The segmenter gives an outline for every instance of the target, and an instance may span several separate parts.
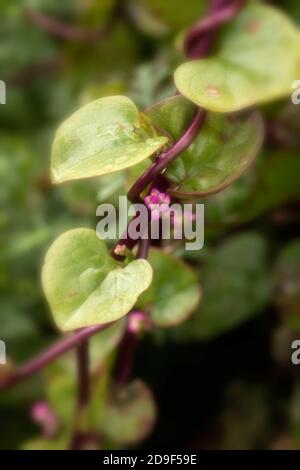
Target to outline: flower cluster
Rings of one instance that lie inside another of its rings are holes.
[[[152,220],[159,220],[163,216],[169,214],[170,209],[170,205],[171,199],[169,195],[163,192],[160,192],[157,188],[153,188],[148,196],[145,197],[144,200],[145,203],[151,212],[151,216]]]

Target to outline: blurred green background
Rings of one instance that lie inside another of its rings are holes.
[[[173,446],[218,449],[300,448],[300,392],[299,367],[291,364],[291,341],[300,337],[300,142],[300,106],[293,106],[288,99],[261,109],[266,121],[266,140],[263,151],[254,164],[239,180],[219,194],[204,199],[206,213],[205,248],[199,252],[188,252],[178,249],[178,253],[195,267],[204,290],[204,300],[198,311],[184,324],[172,329],[152,332],[139,346],[134,375],[142,378],[150,385],[158,404],[158,421],[154,432],[141,446]],[[83,226],[95,228],[97,221],[94,210],[103,201],[115,202],[119,194],[126,194],[133,175],[126,172],[91,180],[52,186],[49,179],[49,155],[55,129],[64,118],[83,104],[101,96],[123,94],[132,98],[140,110],[175,92],[172,79],[173,69],[184,59],[179,46],[181,32],[204,15],[208,3],[204,0],[187,0],[178,3],[173,0],[0,0],[1,14],[0,47],[0,77],[7,85],[6,105],[0,105],[0,202],[1,249],[0,254],[0,339],[6,341],[9,360],[20,364],[52,342],[58,335],[41,290],[40,269],[45,251],[57,235],[68,228]],[[37,377],[0,395],[0,448],[18,448],[40,430],[31,419],[29,410],[33,403],[45,396],[44,383]],[[74,31],[96,31],[95,37],[78,39],[61,37],[33,13],[40,12],[74,27]],[[300,22],[300,3],[296,0],[276,2],[294,20]],[[6,366],[0,366],[3,375]]]

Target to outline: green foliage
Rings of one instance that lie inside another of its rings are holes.
[[[96,433],[100,431],[102,436],[109,442],[114,444],[132,445],[144,439],[152,430],[156,417],[156,406],[151,391],[142,381],[137,380],[127,385],[118,385],[109,381],[105,373],[99,376],[98,371],[104,363],[104,359],[108,357],[115,344],[111,341],[116,331],[116,325],[120,331],[121,321],[114,326],[100,333],[97,337],[97,347],[95,351],[95,342],[90,344],[90,352],[93,357],[98,350],[100,354],[97,368],[92,372],[93,393],[89,404],[81,417],[82,431],[87,427]],[[67,446],[72,434],[72,421],[75,403],[74,399],[76,395],[76,371],[72,355],[66,355],[47,368],[44,375],[47,386],[47,399],[58,420],[58,426],[54,438],[46,440],[48,446],[63,449]],[[25,443],[24,447],[28,449],[38,449],[40,438],[35,438]],[[110,340],[110,347],[108,348],[108,340]],[[44,441],[40,441],[45,445]]]
[[[76,369],[74,361],[74,354],[69,353],[48,366],[45,370],[43,375],[46,387],[46,396],[47,402],[55,414],[57,421],[57,427],[54,436],[46,438],[35,437],[27,441],[23,444],[22,448],[27,449],[64,449],[68,447],[72,436],[72,431],[76,392]],[[92,338],[89,343],[89,352],[91,359],[91,373],[93,385],[93,394],[88,409],[85,410],[82,418],[83,426],[89,425],[93,430],[105,429],[99,399],[103,400],[102,408],[105,409],[106,395],[106,375],[99,376],[99,371],[104,365],[110,354],[118,343],[124,330],[125,323],[121,320]]]
[[[209,114],[199,136],[195,140],[191,146],[168,167],[166,174],[172,184],[169,190],[170,194],[180,198],[192,198],[218,192],[222,190],[242,175],[247,169],[260,150],[263,138],[263,126],[260,116],[252,113],[248,116],[227,116],[216,114]],[[194,109],[193,105],[182,97],[176,96],[151,107],[147,112],[156,126],[166,130],[176,142],[191,122]]]
[[[300,194],[300,189],[297,175],[300,169],[300,163],[297,152],[291,151],[279,152],[273,152],[260,162],[257,172],[257,182],[254,186],[249,207],[247,207],[243,217],[246,219],[263,213],[267,210],[290,201],[297,200]]]
[[[297,153],[293,150],[288,151],[272,150],[266,154],[262,154],[253,166],[239,179],[223,191],[217,194],[204,199],[206,211],[207,223],[206,228],[216,232],[225,226],[226,227],[241,223],[245,223],[252,221],[274,209],[297,200],[300,196],[300,188],[298,175],[300,170],[300,161]]]
[[[266,254],[267,248],[265,242],[257,233],[244,233],[230,239],[217,248],[214,252],[210,252],[200,273],[201,282],[203,287],[203,299],[197,312],[184,325],[174,332],[175,336],[182,337],[186,339],[199,339],[208,340],[238,326],[245,321],[260,313],[270,298],[270,285],[266,269]]]
[[[102,175],[124,169],[136,164],[150,156],[167,142],[167,137],[159,137],[155,135],[153,127],[139,114],[137,108],[128,98],[120,96],[102,98],[84,106],[70,117],[58,128],[53,145],[51,161],[51,173],[53,182],[58,183],[70,180]]]
[[[296,28],[285,15],[272,7],[259,4],[254,2],[242,9],[241,13],[226,26],[219,39],[219,45],[215,56],[206,59],[196,60],[182,65],[175,71],[175,82],[177,87],[182,94],[195,103],[211,111],[225,113],[240,110],[250,106],[281,98],[290,94],[292,83],[299,74],[300,46],[300,35]]]
[[[204,12],[207,8],[208,0],[186,0],[184,7],[181,10],[179,15],[175,8],[173,0],[166,0],[162,1],[158,0],[129,0],[129,11],[136,24],[141,30],[147,34],[160,37],[172,32],[175,32],[193,24],[195,18],[201,18]]]
[[[106,408],[105,409],[101,427],[104,436],[116,443],[127,445],[134,444],[145,438],[151,431],[155,422],[156,414],[156,406],[151,392],[147,386],[139,379],[125,386],[111,385]]]
[[[71,330],[100,323],[107,323],[118,319],[127,314],[134,305],[139,295],[148,288],[152,280],[152,270],[150,264],[144,260],[134,260],[126,266],[113,260],[104,242],[97,238],[95,231],[83,228],[69,231],[60,236],[52,245],[48,251],[46,256],[42,274],[43,285],[46,296],[52,310],[57,326],[63,330]]]
[[[290,364],[291,342],[299,334],[299,173],[299,107],[290,103],[290,99],[272,100],[290,95],[292,81],[299,78],[299,34],[291,21],[299,22],[299,0],[275,1],[286,13],[258,2],[247,1],[240,14],[216,32],[214,45],[209,57],[179,66],[175,76],[177,88],[186,96],[167,98],[177,93],[172,72],[184,61],[182,47],[184,30],[201,19],[208,7],[208,1],[188,0],[176,4],[173,0],[124,0],[121,14],[116,1],[8,0],[1,2],[0,68],[7,85],[7,104],[0,107],[0,219],[1,235],[0,272],[1,318],[0,339],[7,343],[8,364],[0,366],[0,380],[61,336],[54,325],[40,285],[41,262],[52,240],[65,231],[50,248],[43,271],[45,290],[57,327],[65,331],[119,318],[115,323],[89,340],[91,395],[89,405],[76,416],[77,375],[74,350],[53,363],[42,373],[6,392],[0,391],[1,449],[68,449],[75,427],[91,437],[81,444],[82,448],[109,448],[132,447],[148,437],[145,446],[172,446],[192,442],[195,448],[299,448],[299,384],[294,379],[296,369]],[[117,262],[110,257],[108,248],[95,235],[95,210],[100,201],[116,204],[159,153],[178,140],[193,119],[197,104],[210,111],[198,138],[164,173],[171,195],[205,203],[205,245],[202,251],[185,251],[179,241],[162,241],[161,246],[150,249],[149,261]],[[133,374],[151,384],[151,390],[140,380],[117,386],[112,377],[119,347],[127,324],[126,313],[133,308],[143,309],[152,318],[153,330],[140,344]],[[76,41],[54,35],[24,15],[24,7],[34,9],[75,28],[102,33],[95,41]],[[58,418],[58,429],[48,439],[30,418],[30,409],[37,400],[46,400]],[[49,158],[54,132],[65,118],[55,142],[52,164],[57,181],[67,183],[52,187],[49,177]],[[260,108],[261,118],[256,111],[230,114],[236,110],[269,102]],[[157,432],[151,435],[157,411],[153,396],[159,398]],[[259,151],[264,133],[264,150]],[[273,381],[284,374],[284,381]]]
[[[29,66],[40,61],[52,60],[55,56],[55,47],[50,38],[45,37],[43,32],[36,28],[32,28],[31,24],[27,22],[19,8],[18,1],[12,0],[4,11],[5,19],[2,23],[1,34],[1,38],[6,40],[1,40],[0,47],[0,57],[1,73],[6,75],[0,78],[11,79],[23,67]],[[1,1],[1,10],[3,7]]]
[[[64,438],[58,439],[49,439],[40,437],[36,437],[26,441],[22,446],[21,450],[64,450],[66,447],[66,441]]]
[[[153,282],[147,291],[142,294],[138,301],[138,308],[149,311],[154,324],[161,327],[168,327],[173,326],[182,322],[191,315],[199,302],[201,297],[201,290],[195,274],[189,266],[175,257],[160,250],[152,248],[149,255],[149,260],[154,272]],[[173,275],[178,272],[178,276]]]

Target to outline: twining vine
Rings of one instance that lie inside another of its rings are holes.
[[[82,345],[92,336],[109,327],[112,323],[106,323],[85,328],[78,331],[72,335],[59,341],[46,351],[22,366],[12,374],[4,378],[0,383],[0,388],[3,389],[11,386],[31,376],[51,362],[73,348],[78,348],[78,362],[81,367],[85,367],[85,364],[81,364],[83,354],[87,360],[86,350]],[[166,151],[160,154],[145,172],[141,175],[128,192],[128,199],[133,202],[137,201],[141,192],[152,182],[152,187],[155,187],[155,179],[161,175],[170,163],[184,151],[193,141],[198,135],[205,118],[206,113],[204,109],[199,108],[196,112],[195,116],[190,126],[178,141],[170,148]],[[200,57],[209,52],[208,44],[212,44],[214,35],[217,28],[232,18],[239,11],[242,1],[212,0],[211,7],[209,15],[186,34],[185,45],[186,56],[195,57],[195,42],[200,51],[200,44],[205,43],[205,52],[203,51],[197,56]],[[137,257],[146,258],[149,247],[149,240],[141,240]],[[137,241],[131,240],[126,230],[126,235],[117,242],[116,247],[129,246],[131,249]],[[31,14],[32,18],[42,18],[39,16]],[[134,334],[130,337],[135,341]],[[81,388],[83,387],[82,380],[80,380]],[[116,253],[115,256],[120,257]]]
[[[238,78],[243,86],[243,92],[235,94],[229,87],[222,100],[217,102],[212,99],[220,94],[220,87],[214,84],[206,88],[206,94],[199,95],[199,90],[192,87],[190,77],[196,73],[203,74],[202,62],[197,60],[209,57],[218,38],[218,29],[228,23],[241,12],[246,2],[239,0],[212,0],[207,16],[187,31],[184,38],[183,47],[186,57],[191,61],[176,70],[175,82],[182,95],[196,105],[192,119],[186,128],[172,145],[161,151],[167,139],[163,136],[150,142],[157,147],[155,159],[130,188],[127,195],[129,201],[133,203],[144,202],[151,216],[152,208],[158,202],[163,201],[170,205],[169,181],[165,174],[170,165],[196,141],[209,119],[213,119],[209,112],[230,113],[270,100],[286,95],[289,88],[289,80],[294,74],[294,62],[299,63],[299,53],[297,47],[296,34],[290,25],[285,24],[285,34],[291,45],[292,54],[287,65],[291,74],[285,77],[270,74],[269,78],[271,85],[266,82],[265,89],[261,90],[261,80],[252,84],[253,78],[250,72],[250,81],[245,64],[241,67],[233,64],[233,73],[242,74]],[[80,418],[81,412],[89,403],[91,392],[89,358],[89,338],[114,324],[114,320],[78,329],[68,325],[65,330],[76,330],[72,335],[64,337],[44,352],[1,379],[0,388],[5,389],[31,376],[50,363],[72,349],[76,349],[77,373],[77,405],[76,416]],[[151,318],[142,310],[130,308],[125,331],[120,341],[113,372],[114,379],[117,384],[125,384],[129,381],[132,371],[137,343],[141,333],[151,327]],[[26,15],[33,22],[53,34],[75,40],[90,41],[100,39],[107,29],[90,32],[66,25],[33,11],[27,11]],[[130,235],[130,227],[134,222],[134,217],[129,223],[125,232],[111,250],[111,264],[123,261],[137,244],[136,261],[140,269],[148,254],[153,241],[148,239],[133,239]],[[242,173],[257,154],[262,143],[263,127],[259,116],[253,113],[247,122],[249,126],[248,144],[250,148],[243,149],[245,160],[232,170],[236,178]],[[226,74],[229,61],[225,51],[219,62],[206,64],[207,69],[212,68],[211,76],[222,80],[222,71]],[[194,193],[199,196],[219,191],[231,183],[234,179],[230,174],[224,176],[224,184],[217,185],[212,189],[201,189]],[[72,173],[73,169],[67,168],[63,180],[54,165],[52,177],[55,183],[79,178]],[[246,24],[247,34],[252,35],[261,29],[260,19],[255,17]],[[75,421],[70,448],[80,448],[81,432]],[[221,129],[224,134],[228,132],[228,140],[235,138],[230,127],[235,120],[230,118],[224,125],[229,127],[229,131]],[[58,132],[54,158],[64,145],[60,142],[62,131]],[[67,127],[68,133],[78,118],[73,116]],[[273,23],[282,21],[278,13],[274,13]],[[83,134],[86,144],[90,145],[90,136]],[[93,167],[85,177],[95,176]],[[237,136],[236,146],[243,145]],[[257,97],[252,92],[256,86]],[[268,17],[268,10],[261,10]],[[131,117],[136,111],[131,108]],[[120,139],[124,138],[120,130]],[[74,146],[74,139],[69,139]],[[149,149],[149,155],[154,154]],[[276,81],[282,79],[283,83]]]

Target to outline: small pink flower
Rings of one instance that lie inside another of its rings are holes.
[[[144,200],[145,203],[151,212],[152,220],[159,220],[161,216],[168,214],[170,209],[170,205],[171,199],[169,195],[165,193],[161,192],[157,189],[153,188],[148,196],[145,197]]]
[[[119,256],[126,256],[126,254],[128,250],[126,246],[127,245],[117,244],[114,249],[114,253]]]
[[[165,193],[161,193],[160,196],[160,202],[161,204],[165,204],[169,205],[171,201],[171,199],[169,195]]]
[[[37,401],[32,407],[30,413],[32,420],[41,425],[43,431],[43,435],[49,438],[53,436],[56,432],[58,427],[58,418],[57,416],[46,401]]]
[[[130,315],[129,317],[128,328],[131,332],[136,333],[137,333],[146,329],[146,330],[150,329],[151,325],[151,321],[148,315],[145,313],[141,311],[133,311]]]

